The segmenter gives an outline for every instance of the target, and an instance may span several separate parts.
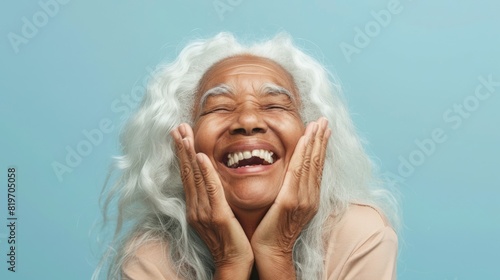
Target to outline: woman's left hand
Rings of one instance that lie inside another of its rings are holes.
[[[251,239],[251,243],[254,254],[256,266],[261,279],[295,279],[292,255],[294,244],[303,229],[315,215],[318,209],[321,180],[327,145],[331,131],[328,127],[326,118],[321,118],[315,122],[311,122],[307,127],[304,134],[299,140],[291,159],[280,191],[275,201],[255,231]]]

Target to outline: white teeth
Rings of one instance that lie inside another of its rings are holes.
[[[228,154],[228,157],[227,166],[230,167],[242,160],[251,158],[253,156],[258,157],[262,159],[271,164],[274,162],[273,156],[273,152],[260,149],[255,149],[257,150],[248,151],[236,152]]]
[[[248,159],[252,157],[252,153],[249,151],[244,151],[243,154],[244,159]]]

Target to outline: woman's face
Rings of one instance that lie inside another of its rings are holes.
[[[279,192],[289,162],[295,147],[305,128],[299,114],[300,101],[292,78],[281,66],[265,58],[247,55],[243,55],[226,59],[216,64],[206,72],[200,83],[193,112],[194,122],[194,144],[196,152],[203,152],[209,157],[219,175],[224,188],[227,201],[232,208],[247,211],[263,209],[271,206]]]

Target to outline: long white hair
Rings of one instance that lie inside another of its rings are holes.
[[[168,254],[178,275],[187,279],[213,279],[214,264],[210,252],[194,230],[187,223],[183,188],[177,164],[174,145],[169,132],[183,122],[192,124],[191,110],[198,84],[203,75],[211,66],[225,58],[241,54],[248,54],[268,58],[276,62],[292,75],[300,95],[302,106],[300,111],[303,122],[307,123],[323,116],[327,117],[332,132],[327,151],[322,180],[319,211],[297,239],[293,253],[297,279],[321,279],[324,268],[324,235],[329,217],[342,217],[350,202],[362,203],[375,206],[385,214],[397,229],[398,223],[397,202],[374,175],[371,161],[365,153],[351,121],[338,84],[332,75],[319,63],[296,47],[288,35],[280,34],[271,39],[248,45],[240,44],[231,34],[221,33],[212,38],[194,41],[187,45],[173,62],[157,68],[149,84],[141,106],[124,127],[121,136],[122,155],[116,158],[114,167],[119,179],[104,193],[103,210],[105,220],[111,208],[117,208],[115,235],[103,260],[109,264],[101,264],[94,274],[96,280],[104,266],[108,266],[108,279],[120,279],[122,265],[133,256],[137,249],[148,242],[159,241],[168,244]]]

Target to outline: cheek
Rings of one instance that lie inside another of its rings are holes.
[[[209,139],[213,139],[212,138],[210,134],[210,130],[206,129],[206,125],[205,125],[201,122],[197,122],[194,126],[193,128],[194,146],[196,152],[201,152],[206,153],[206,150],[209,145]]]
[[[218,122],[208,119],[203,119],[196,122],[193,128],[194,140],[194,147],[196,152],[202,152],[206,154],[210,157],[212,156],[216,142],[220,137],[220,131],[219,127]]]
[[[301,136],[303,136],[305,129],[302,129],[298,128],[296,129],[295,129],[289,133],[285,141],[286,141],[285,145],[288,147],[286,147],[289,152],[293,153],[298,142]]]
[[[276,115],[268,119],[272,119],[273,126],[281,132],[281,133],[288,134],[292,139],[297,138],[296,141],[302,136],[305,130],[305,126],[299,117],[295,116],[295,114],[289,114],[283,113],[283,115]]]
[[[273,118],[273,126],[278,133],[281,140],[287,151],[288,156],[291,157],[291,152],[293,152],[298,141],[305,131],[305,126],[299,118],[294,116],[290,116],[289,118]]]

